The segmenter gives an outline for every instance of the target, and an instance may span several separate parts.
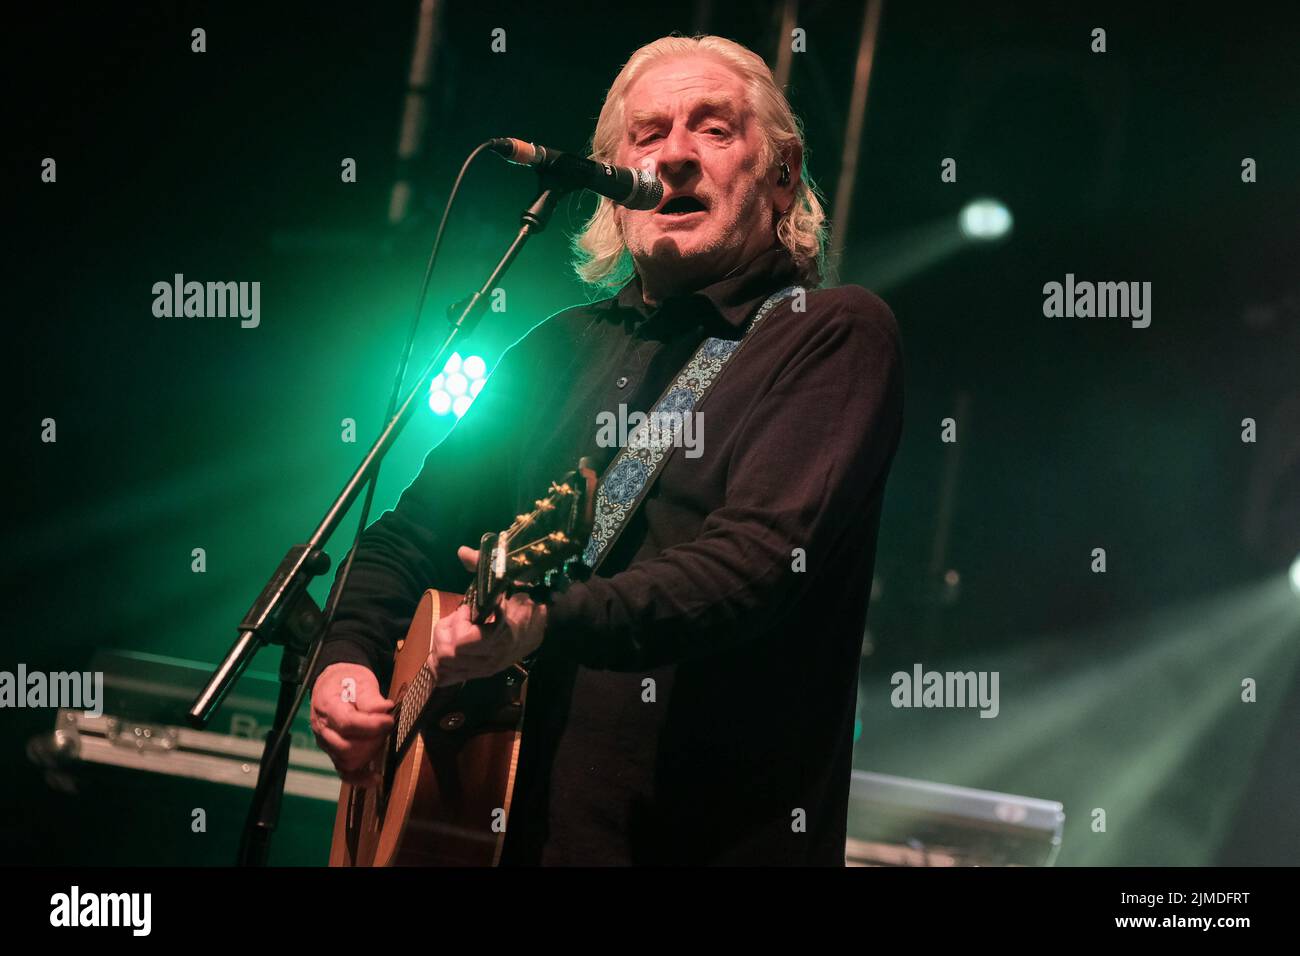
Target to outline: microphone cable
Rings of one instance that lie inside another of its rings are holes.
[[[289,720],[278,730],[275,741],[267,753],[266,763],[273,766],[289,737],[290,728],[309,690],[309,680],[314,672],[327,634],[333,623],[341,596],[345,588],[359,544],[367,523],[382,461],[376,464],[367,482],[365,496],[351,547],[329,595],[322,623],[315,636],[303,672],[303,679],[290,710]],[[464,161],[448,197],[432,246],[419,292],[416,306],[398,364],[386,412],[382,420],[384,428],[394,416],[405,382],[405,378],[431,280],[450,214],[468,169],[493,143],[489,140],[476,147]],[[265,777],[259,769],[259,788]]]

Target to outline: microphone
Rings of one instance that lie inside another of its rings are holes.
[[[558,178],[572,188],[586,188],[632,210],[654,210],[659,204],[663,195],[664,187],[661,181],[648,172],[627,167],[616,166],[565,153],[511,138],[495,138],[489,142],[490,148],[512,163],[536,167]]]

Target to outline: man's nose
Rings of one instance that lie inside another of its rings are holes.
[[[658,171],[661,177],[666,176],[675,179],[682,179],[690,176],[699,171],[699,159],[694,140],[687,129],[679,125],[674,127],[668,134],[662,143],[656,158]]]

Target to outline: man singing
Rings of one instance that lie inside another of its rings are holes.
[[[575,241],[580,277],[614,296],[554,314],[510,348],[476,401],[390,511],[364,533],[313,687],[312,726],[345,781],[362,783],[393,722],[384,696],[394,651],[425,588],[454,589],[477,556],[464,544],[510,524],[550,482],[588,454],[605,470],[617,451],[597,439],[600,416],[649,410],[707,340],[743,341],[700,406],[695,451],[671,456],[593,575],[539,603],[519,594],[504,602],[492,625],[474,626],[463,609],[438,623],[434,664],[441,684],[488,676],[535,651],[503,864],[843,864],[858,669],[885,485],[903,422],[901,357],[896,322],[883,302],[858,285],[819,290],[826,227],[822,208],[804,168],[801,129],[762,58],[727,39],[666,37],[638,49],[615,79],[599,116],[591,149],[596,160],[653,170],[666,188],[656,211],[630,211],[605,199]],[[346,676],[356,680],[355,703],[339,692]]]

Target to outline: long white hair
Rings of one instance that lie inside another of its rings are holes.
[[[802,127],[765,62],[758,55],[734,41],[716,36],[668,36],[654,41],[635,51],[617,76],[604,101],[589,150],[595,160],[612,163],[625,128],[624,106],[628,88],[648,67],[664,58],[708,54],[718,57],[741,78],[763,136],[764,166],[772,168],[791,157],[795,143],[803,150],[799,182],[790,208],[777,220],[776,237],[791,253],[803,284],[814,287],[822,280],[827,229],[825,212],[807,168]],[[602,197],[595,212],[574,239],[575,269],[582,281],[607,291],[619,287],[633,274],[633,264],[616,220],[614,203]]]

